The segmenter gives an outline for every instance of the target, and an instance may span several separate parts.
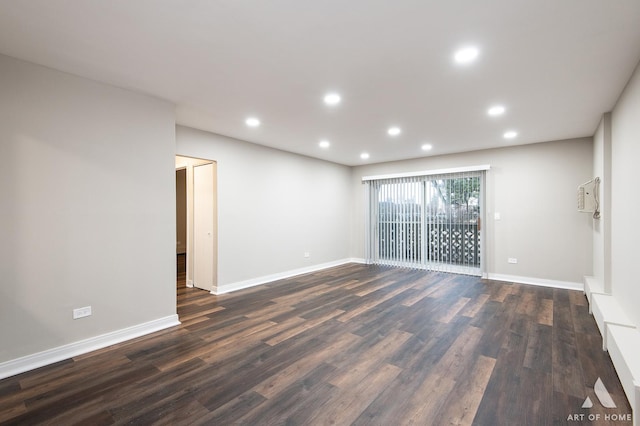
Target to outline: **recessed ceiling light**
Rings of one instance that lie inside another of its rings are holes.
[[[369,157],[370,157],[368,153],[364,152],[360,154],[360,158],[364,160],[369,159]]]
[[[518,133],[515,131],[508,131],[504,133],[503,136],[506,139],[512,139],[516,137],[517,137]]]
[[[324,149],[329,148],[330,144],[330,142],[326,140],[323,140],[319,142],[319,146]]]
[[[336,105],[340,103],[341,101],[341,97],[339,94],[335,93],[330,93],[326,95],[325,94],[324,101],[327,105]]]
[[[396,136],[400,134],[401,133],[401,129],[398,127],[390,127],[387,132],[388,134],[392,136]]]
[[[455,52],[454,57],[455,62],[459,64],[468,64],[472,62],[477,58],[479,54],[479,50],[475,47],[466,47],[460,49]]]
[[[491,107],[490,107],[487,112],[489,116],[498,116],[504,114],[505,110],[505,107],[501,105],[496,105]]]
[[[428,151],[432,149],[432,145],[430,144],[423,144],[421,147],[422,150],[424,151]]]
[[[245,120],[246,125],[250,127],[257,127],[261,125],[260,120],[254,117],[250,117]]]

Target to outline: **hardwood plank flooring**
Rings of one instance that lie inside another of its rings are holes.
[[[482,425],[631,424],[620,421],[605,421],[605,416],[632,413],[607,352],[601,351],[601,339],[583,293],[485,280],[466,276],[366,265],[350,264],[220,296],[184,286],[184,259],[178,258],[178,311],[182,325],[0,381],[0,425],[107,425],[116,424],[199,425]],[[606,410],[598,401],[592,386],[601,377],[618,408]],[[587,396],[595,403],[591,409],[580,408]]]
[[[177,254],[176,260],[177,280],[176,279],[177,288],[181,288],[186,287],[186,260],[187,254]]]

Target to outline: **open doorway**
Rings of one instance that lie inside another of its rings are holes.
[[[187,232],[187,169],[184,167],[176,170],[176,244],[177,288],[182,288],[186,287]]]
[[[185,287],[195,287],[215,293],[217,288],[217,165],[215,161],[190,157],[176,156],[176,227],[177,285],[182,286],[181,277],[183,271],[184,276],[183,281]]]

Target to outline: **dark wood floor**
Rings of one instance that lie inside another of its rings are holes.
[[[594,424],[624,424],[604,421],[604,415],[632,413],[608,356],[601,348],[601,340],[583,294],[578,292],[480,280],[474,277],[351,264],[217,297],[193,288],[178,288],[178,312],[183,325],[0,381],[0,424],[98,425],[102,424],[321,425],[431,425],[454,424],[505,425],[588,424],[589,414],[602,416]],[[592,387],[600,376],[618,407],[612,410],[601,407]],[[580,408],[587,396],[595,403],[592,409]],[[584,414],[585,421],[571,421],[576,414]]]
[[[186,287],[186,260],[187,254],[177,254],[176,268],[177,272],[177,277],[176,284],[178,289]]]

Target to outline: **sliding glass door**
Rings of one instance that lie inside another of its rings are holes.
[[[377,242],[377,258],[385,263],[401,266],[416,266],[423,263],[423,218],[424,182],[418,181],[393,181],[380,184],[377,189],[377,222],[376,226]]]
[[[369,211],[368,215],[367,256],[370,263],[376,263],[474,275],[482,275],[482,232],[484,171],[469,172],[383,179],[368,181]]]
[[[441,176],[431,177],[425,181],[425,197],[426,203],[424,221],[426,232],[426,265],[428,269],[462,273],[474,275],[481,275],[481,209],[481,194],[482,182],[481,175],[467,173],[448,176]]]

